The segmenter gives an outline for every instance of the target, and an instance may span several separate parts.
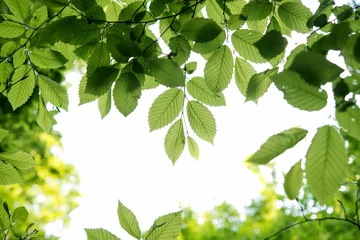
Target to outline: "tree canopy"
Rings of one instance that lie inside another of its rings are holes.
[[[329,122],[319,126],[305,157],[297,162],[285,176],[284,189],[289,199],[296,199],[304,182],[320,205],[329,204],[345,180],[356,185],[358,168],[351,165],[354,160],[349,154],[349,145],[360,140],[360,110],[357,101],[360,88],[360,8],[356,1],[341,5],[338,1],[320,0],[315,4],[319,7],[313,12],[299,0],[50,0],[5,0],[0,3],[0,93],[7,100],[9,116],[16,116],[18,110],[27,107],[43,131],[49,133],[55,123],[54,113],[68,110],[69,100],[65,85],[61,78],[64,70],[71,70],[77,62],[86,63],[86,71],[79,85],[80,104],[97,101],[102,119],[110,112],[112,104],[125,116],[131,114],[137,107],[143,91],[156,88],[161,85],[166,88],[155,100],[149,110],[148,119],[150,131],[168,127],[163,146],[170,160],[175,164],[180,157],[186,146],[192,157],[199,159],[200,151],[197,141],[202,140],[213,144],[216,133],[216,118],[209,109],[226,105],[226,96],[223,92],[233,80],[246,101],[257,102],[273,84],[282,93],[284,98],[290,105],[303,111],[318,111],[332,103],[333,109]],[[308,130],[293,126],[268,138],[246,162],[265,166],[308,136]],[[8,185],[24,182],[17,171],[30,169],[37,164],[26,152],[3,149],[0,155],[0,185]],[[175,239],[181,224],[179,212],[159,217],[144,239]],[[120,201],[118,212],[121,225],[132,237],[140,239],[141,235],[136,218]],[[87,229],[88,239],[118,239],[114,235],[102,229]],[[18,135],[13,127],[1,123],[0,140],[4,139],[9,130]],[[304,34],[307,40],[303,43],[289,44],[296,34]],[[328,56],[333,50],[339,54],[343,63],[330,61]],[[6,235],[12,222],[8,219],[0,225]],[[359,218],[356,211],[357,219],[352,220],[359,227]],[[14,213],[8,212],[6,216],[14,218]],[[200,69],[200,61],[205,63],[204,69]],[[354,175],[350,175],[349,164]]]

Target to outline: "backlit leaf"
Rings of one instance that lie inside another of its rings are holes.
[[[87,71],[88,76],[90,76],[94,71],[96,69],[100,67],[106,66],[110,65],[110,55],[106,45],[104,42],[100,42],[100,44],[98,44],[93,53],[88,60]]]
[[[172,52],[174,55],[173,60],[178,63],[179,67],[180,66],[186,62],[190,55],[191,48],[187,40],[182,36],[178,36],[170,39],[169,47]]]
[[[109,90],[108,92],[103,95],[99,97],[98,102],[98,108],[100,112],[102,119],[105,118],[110,111],[111,109],[111,91]]]
[[[28,216],[28,212],[25,207],[19,207],[15,209],[12,216],[12,222],[19,223],[26,221],[26,220]]]
[[[22,24],[15,22],[8,21],[4,21],[0,23],[0,36],[3,38],[16,38],[20,36],[25,32],[25,28]]]
[[[4,129],[0,128],[0,141],[1,143],[9,131]]]
[[[119,70],[113,67],[109,66],[104,66],[96,69],[87,79],[87,83],[85,92],[93,95],[100,96],[106,93],[110,88],[117,77],[119,72]]]
[[[199,160],[200,151],[199,148],[198,144],[196,142],[192,137],[188,136],[187,141],[189,151],[191,156],[197,160]]]
[[[44,75],[39,75],[38,78],[38,84],[41,91],[41,96],[43,97],[46,102],[50,102],[50,103],[67,111],[69,102],[68,96],[66,91],[64,87]]]
[[[100,97],[86,92],[87,80],[87,75],[85,74],[82,78],[80,82],[79,87],[78,93],[80,101],[79,104],[80,105],[91,102],[95,101],[95,100]]]
[[[166,135],[164,144],[165,150],[170,160],[175,164],[176,160],[180,157],[184,149],[185,145],[185,138],[183,126],[182,119],[179,119],[170,127]]]
[[[149,231],[150,233],[147,238],[147,240],[176,240],[180,232],[181,226],[182,224],[181,211],[179,212],[171,213],[160,217],[155,220],[152,226]]]
[[[58,52],[52,50],[48,48],[43,48],[39,49],[34,49],[30,56],[30,59],[32,63],[41,68],[47,69],[48,68],[58,68],[64,65],[67,61],[67,59],[62,55]]]
[[[263,0],[265,1],[251,1],[243,7],[242,14],[245,16],[247,16],[247,20],[251,21],[255,21],[263,19],[270,15],[271,12],[274,5],[267,0]]]
[[[52,115],[48,112],[41,96],[39,96],[38,111],[36,116],[36,120],[38,124],[45,132],[49,132],[53,124],[56,123]]]
[[[202,54],[211,53],[224,43],[226,36],[225,32],[222,31],[214,40],[207,42],[203,43],[195,42],[195,43],[192,50],[195,52]]]
[[[254,44],[259,50],[259,52],[261,56],[269,60],[277,56],[283,52],[284,52],[287,45],[287,41],[286,38],[282,37],[281,33],[275,30],[271,30],[273,31],[268,32],[258,41]]]
[[[4,161],[10,164],[19,169],[28,169],[33,167],[37,164],[35,162],[30,155],[24,152],[20,151],[17,151],[13,152],[1,152],[0,155],[0,160]]]
[[[87,237],[87,240],[120,240],[120,239],[110,232],[104,229],[98,228],[96,229],[85,229]]]
[[[279,8],[278,9],[278,14],[282,22],[289,28],[293,30],[295,30],[301,33],[305,33],[309,31],[308,27],[306,25],[307,20],[312,16],[312,15],[311,11],[300,2],[286,2],[282,4],[281,4]]]
[[[235,49],[243,58],[251,61],[257,63],[262,63],[267,61],[260,55],[258,48],[254,45],[254,44],[261,39],[263,35],[259,32],[251,30],[241,29],[242,30],[238,30],[232,35],[231,39]]]
[[[195,77],[188,81],[186,87],[187,87],[187,91],[191,94],[191,96],[195,98],[199,101],[211,106],[225,106],[226,104],[224,96],[221,92],[216,94],[212,91],[210,90],[206,84],[205,79],[200,77]]]
[[[303,184],[303,171],[301,167],[301,160],[294,164],[289,171],[285,176],[284,183],[284,188],[285,192],[289,198],[289,199],[293,200],[294,199],[298,196],[300,190]]]
[[[349,135],[359,140],[360,142],[360,108],[355,105],[356,106],[349,107],[344,111],[336,111],[336,118],[341,127],[343,127]]]
[[[181,34],[190,40],[201,43],[208,42],[215,39],[222,31],[222,30],[219,25],[217,25],[215,21],[210,19],[200,18],[192,18],[183,25],[181,30]]]
[[[153,58],[155,59],[150,59],[146,62],[149,72],[150,75],[154,76],[156,81],[168,87],[184,86],[185,84],[185,79],[183,73],[183,72],[178,65],[174,62],[168,59],[163,59]]]
[[[256,73],[255,69],[253,68],[251,64],[250,64],[245,60],[241,58],[237,57],[235,63],[235,78],[237,86],[240,92],[245,96],[246,96],[246,92],[248,87],[248,83],[253,75]]]
[[[271,81],[270,77],[277,73],[278,69],[279,68],[272,68],[274,69],[267,70],[261,73],[255,74],[250,78],[246,92],[246,101],[254,101],[256,104],[258,100],[267,91],[272,81]]]
[[[9,185],[18,183],[22,183],[22,180],[17,172],[12,166],[1,161],[0,162],[0,185]]]
[[[118,205],[117,212],[119,221],[122,228],[129,233],[129,234],[137,239],[140,239],[141,235],[141,233],[138,222],[135,215],[134,215],[132,211],[125,206],[119,201],[118,200]]]
[[[24,20],[30,15],[31,9],[31,5],[32,5],[30,0],[4,0],[4,1],[9,8],[12,13],[17,17],[22,18],[20,19]]]

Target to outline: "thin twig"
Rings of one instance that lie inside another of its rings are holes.
[[[298,198],[296,198],[296,200],[301,210],[303,218],[306,220],[308,220],[305,214],[304,209]]]
[[[337,200],[340,204],[342,209],[343,209],[345,219],[348,219],[347,216],[346,210],[342,202],[343,201]]]

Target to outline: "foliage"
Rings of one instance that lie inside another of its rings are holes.
[[[247,101],[257,102],[267,91],[272,83],[284,94],[284,99],[295,108],[307,111],[316,111],[325,107],[332,96],[335,101],[334,114],[330,117],[334,123],[319,127],[304,159],[298,165],[305,166],[304,171],[290,171],[286,185],[290,198],[294,198],[299,188],[300,179],[306,177],[306,183],[321,205],[329,203],[348,173],[348,158],[345,153],[345,141],[338,131],[344,131],[353,138],[360,140],[358,98],[360,75],[360,17],[359,6],[355,4],[336,6],[334,1],[322,0],[314,14],[299,0],[194,0],[183,1],[173,0],[122,0],[37,0],[5,0],[0,19],[1,54],[0,59],[0,91],[15,110],[27,103],[31,96],[38,96],[36,121],[44,131],[49,132],[54,122],[53,113],[47,109],[52,106],[67,111],[69,101],[65,87],[51,76],[51,72],[63,68],[71,68],[74,61],[80,59],[87,63],[87,71],[79,85],[79,96],[81,104],[97,100],[102,118],[110,112],[112,98],[116,107],[126,117],[136,109],[142,91],[162,85],[168,88],[156,98],[149,111],[148,119],[151,131],[170,125],[164,143],[166,152],[173,163],[177,161],[186,145],[194,158],[199,158],[199,149],[195,136],[212,144],[216,134],[216,120],[208,107],[225,105],[224,90],[228,87],[233,75],[241,93]],[[266,164],[304,138],[308,130],[297,128],[292,128],[270,137],[248,161],[258,164]],[[337,50],[346,64],[346,77],[342,74],[345,69],[327,59],[328,52]],[[293,32],[306,34],[307,42],[296,46],[287,46]],[[200,54],[206,63],[202,74],[195,74],[197,65],[191,64],[195,53]],[[256,64],[266,63],[268,70],[256,72]],[[158,44],[162,40],[166,46]]]

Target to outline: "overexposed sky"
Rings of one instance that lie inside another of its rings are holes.
[[[82,196],[79,207],[71,213],[70,228],[63,229],[60,223],[50,224],[48,230],[61,235],[61,240],[86,239],[84,228],[105,228],[124,240],[133,238],[120,229],[116,212],[118,199],[136,214],[142,231],[147,230],[158,216],[179,210],[179,206],[190,206],[197,211],[203,211],[211,209],[225,200],[240,209],[251,203],[251,199],[259,196],[261,187],[258,177],[245,167],[243,163],[246,157],[255,152],[266,139],[271,135],[295,126],[299,126],[312,131],[304,141],[277,159],[278,164],[286,171],[304,155],[312,136],[317,128],[328,122],[328,117],[332,112],[332,104],[317,112],[308,112],[294,109],[282,99],[282,94],[272,85],[269,90],[259,101],[258,106],[251,102],[245,103],[233,80],[224,92],[227,103],[227,107],[209,107],[218,123],[214,146],[197,138],[194,132],[190,135],[197,140],[200,147],[200,160],[198,161],[190,157],[186,146],[182,155],[175,165],[168,159],[163,146],[164,139],[169,126],[157,131],[150,133],[147,121],[148,110],[155,98],[167,88],[162,87],[152,90],[143,91],[138,107],[127,119],[113,106],[109,115],[102,120],[98,111],[96,102],[78,106],[77,88],[82,73],[75,71],[67,74],[67,81],[73,85],[69,90],[70,102],[68,113],[62,111],[58,116],[56,129],[62,132],[64,151],[61,156],[64,161],[74,164],[80,175],[81,182],[80,189]],[[304,1],[307,6],[314,5],[315,1]],[[298,37],[294,42],[302,41]],[[347,1],[335,1],[339,3]]]

